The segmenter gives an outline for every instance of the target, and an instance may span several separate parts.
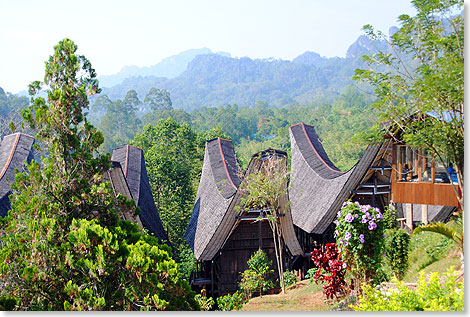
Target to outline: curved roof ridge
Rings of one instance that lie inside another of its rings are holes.
[[[338,169],[329,158],[314,127],[303,123],[299,123],[290,127],[289,130],[291,135],[293,136],[292,142],[298,145],[299,150],[311,170],[324,179],[334,179],[352,171],[344,172]]]
[[[328,169],[334,172],[343,174],[346,173],[342,171],[337,168],[331,161],[326,153],[326,152],[321,144],[320,145],[325,153],[325,154],[327,158],[330,163],[326,162],[321,156],[318,152],[316,148],[313,144],[311,140],[309,135],[306,130],[305,125],[304,123],[300,123],[302,127],[304,133],[311,147],[314,151],[317,156],[321,161]],[[315,133],[316,135],[316,131],[314,131]],[[312,127],[313,129],[313,126],[309,126]]]
[[[19,140],[20,138],[20,134],[18,133],[12,146],[10,151],[9,156],[0,173],[0,179],[2,179],[9,167],[12,160],[14,154],[18,145]]]
[[[232,142],[229,140],[224,139],[220,138],[217,138],[218,143],[219,147],[220,153],[227,177],[229,180],[232,186],[235,190],[239,187],[235,185],[229,172],[228,169],[224,153],[223,152],[221,141],[222,140]]]
[[[224,198],[228,198],[234,195],[241,181],[241,169],[236,159],[236,157],[232,142],[221,138],[216,138],[206,142],[206,149],[208,152],[208,159],[212,173],[213,180],[217,186],[219,192]]]
[[[229,165],[225,166],[223,162],[228,159],[228,164],[235,159],[232,143],[226,142],[219,142],[217,138],[206,142],[203,165],[198,188],[191,218],[185,233],[185,238],[193,251],[196,259],[206,259],[208,251],[212,249],[214,244],[221,243],[216,232],[220,231],[220,226],[225,227],[231,224],[236,218],[232,215],[231,217],[227,215],[227,210],[237,192],[237,188],[233,188],[233,186],[228,184],[228,176],[231,170]],[[221,147],[225,148],[225,152],[221,152]]]

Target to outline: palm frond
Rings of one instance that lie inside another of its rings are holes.
[[[434,223],[423,226],[418,227],[414,229],[413,234],[414,235],[418,234],[422,232],[432,232],[440,234],[445,236],[450,239],[451,239],[460,245],[462,242],[462,240],[457,231],[453,229],[441,222],[437,222],[435,223]]]

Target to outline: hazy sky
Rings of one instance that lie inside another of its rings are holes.
[[[371,24],[378,29],[388,31],[389,27],[397,24],[397,17],[402,13],[415,14],[409,0],[268,0],[192,0],[128,0],[124,1],[86,0],[72,1],[64,0],[50,1],[0,0],[0,87],[7,91],[15,93],[25,90],[30,81],[43,79],[44,63],[53,52],[53,46],[64,37],[72,39],[78,46],[79,52],[89,59],[99,75],[109,75],[117,72],[125,65],[149,66],[157,63],[162,59],[188,49],[206,47],[214,51],[223,51],[231,53],[233,57],[267,58],[272,57],[290,60],[306,51],[313,51],[328,57],[337,56],[344,57],[347,49],[362,33],[361,29],[364,24]]]

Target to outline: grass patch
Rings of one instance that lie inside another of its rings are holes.
[[[325,302],[322,290],[322,285],[318,285],[314,283],[310,283],[308,280],[304,280],[295,284],[286,290],[286,294],[265,295],[262,297],[256,297],[251,299],[242,309],[242,311],[326,311],[330,310],[330,306]]]
[[[420,271],[424,271],[426,275],[433,272],[438,272],[440,275],[446,272],[453,265],[455,270],[459,269],[461,263],[457,245],[452,241],[438,234],[429,232],[423,232],[411,238],[410,245],[409,261],[410,265],[403,279],[404,282],[416,282]],[[297,283],[288,289],[285,294],[268,295],[251,299],[242,309],[244,311],[317,311],[344,310],[345,308],[338,307],[347,305],[332,301],[327,303],[322,292],[322,285],[306,280]],[[391,276],[393,272],[390,270],[384,258],[384,266],[385,274]]]
[[[454,266],[455,269],[458,269],[460,265],[460,260],[457,246],[452,241],[437,234],[428,232],[419,234],[418,236],[412,238],[412,244],[409,258],[410,266],[403,279],[404,282],[415,282],[417,279],[420,271],[423,271],[427,274],[434,272],[445,273],[449,267]]]
[[[403,279],[404,282],[414,282],[416,281],[420,271],[424,271],[427,274],[433,272],[438,272],[441,274],[447,271],[449,267],[454,266],[456,270],[459,268],[460,264],[459,254],[457,245],[451,240],[439,234],[428,232],[424,232],[412,237],[409,256],[409,261],[410,265]],[[452,220],[449,224],[453,225]]]

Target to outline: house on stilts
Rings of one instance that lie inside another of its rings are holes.
[[[262,210],[250,208],[242,205],[242,198],[246,195],[240,186],[247,175],[261,171],[265,165],[269,163],[282,168],[287,168],[287,152],[270,149],[253,155],[246,172],[243,174],[237,162],[232,142],[228,140],[218,138],[206,142],[204,161],[200,182],[192,215],[185,236],[197,260],[197,268],[191,277],[191,284],[194,289],[199,290],[203,288],[207,290],[211,296],[219,296],[237,291],[240,273],[248,268],[247,262],[251,255],[260,248],[266,252],[274,267],[276,262],[272,231]],[[283,262],[287,264],[292,257],[303,253],[296,237],[288,204],[287,190],[281,208],[282,216],[279,220],[284,233],[284,241],[285,249]],[[278,278],[276,269],[273,278]]]
[[[455,195],[451,196],[449,185],[432,183],[437,179],[434,160],[422,154],[418,155],[404,145],[397,144],[390,138],[384,138],[384,142],[369,145],[358,162],[347,172],[340,171],[329,159],[313,126],[300,123],[290,127],[292,159],[291,166],[291,181],[289,193],[293,219],[299,241],[305,252],[310,252],[317,245],[333,241],[334,221],[337,212],[341,207],[342,203],[350,199],[364,205],[368,204],[383,210],[390,205],[396,209],[400,221],[411,230],[413,221],[426,222],[447,220],[455,209],[456,204]],[[416,181],[405,182],[398,172],[406,162],[416,167],[413,171]],[[426,166],[428,178],[418,176],[424,175]],[[449,188],[443,189],[443,185]]]

